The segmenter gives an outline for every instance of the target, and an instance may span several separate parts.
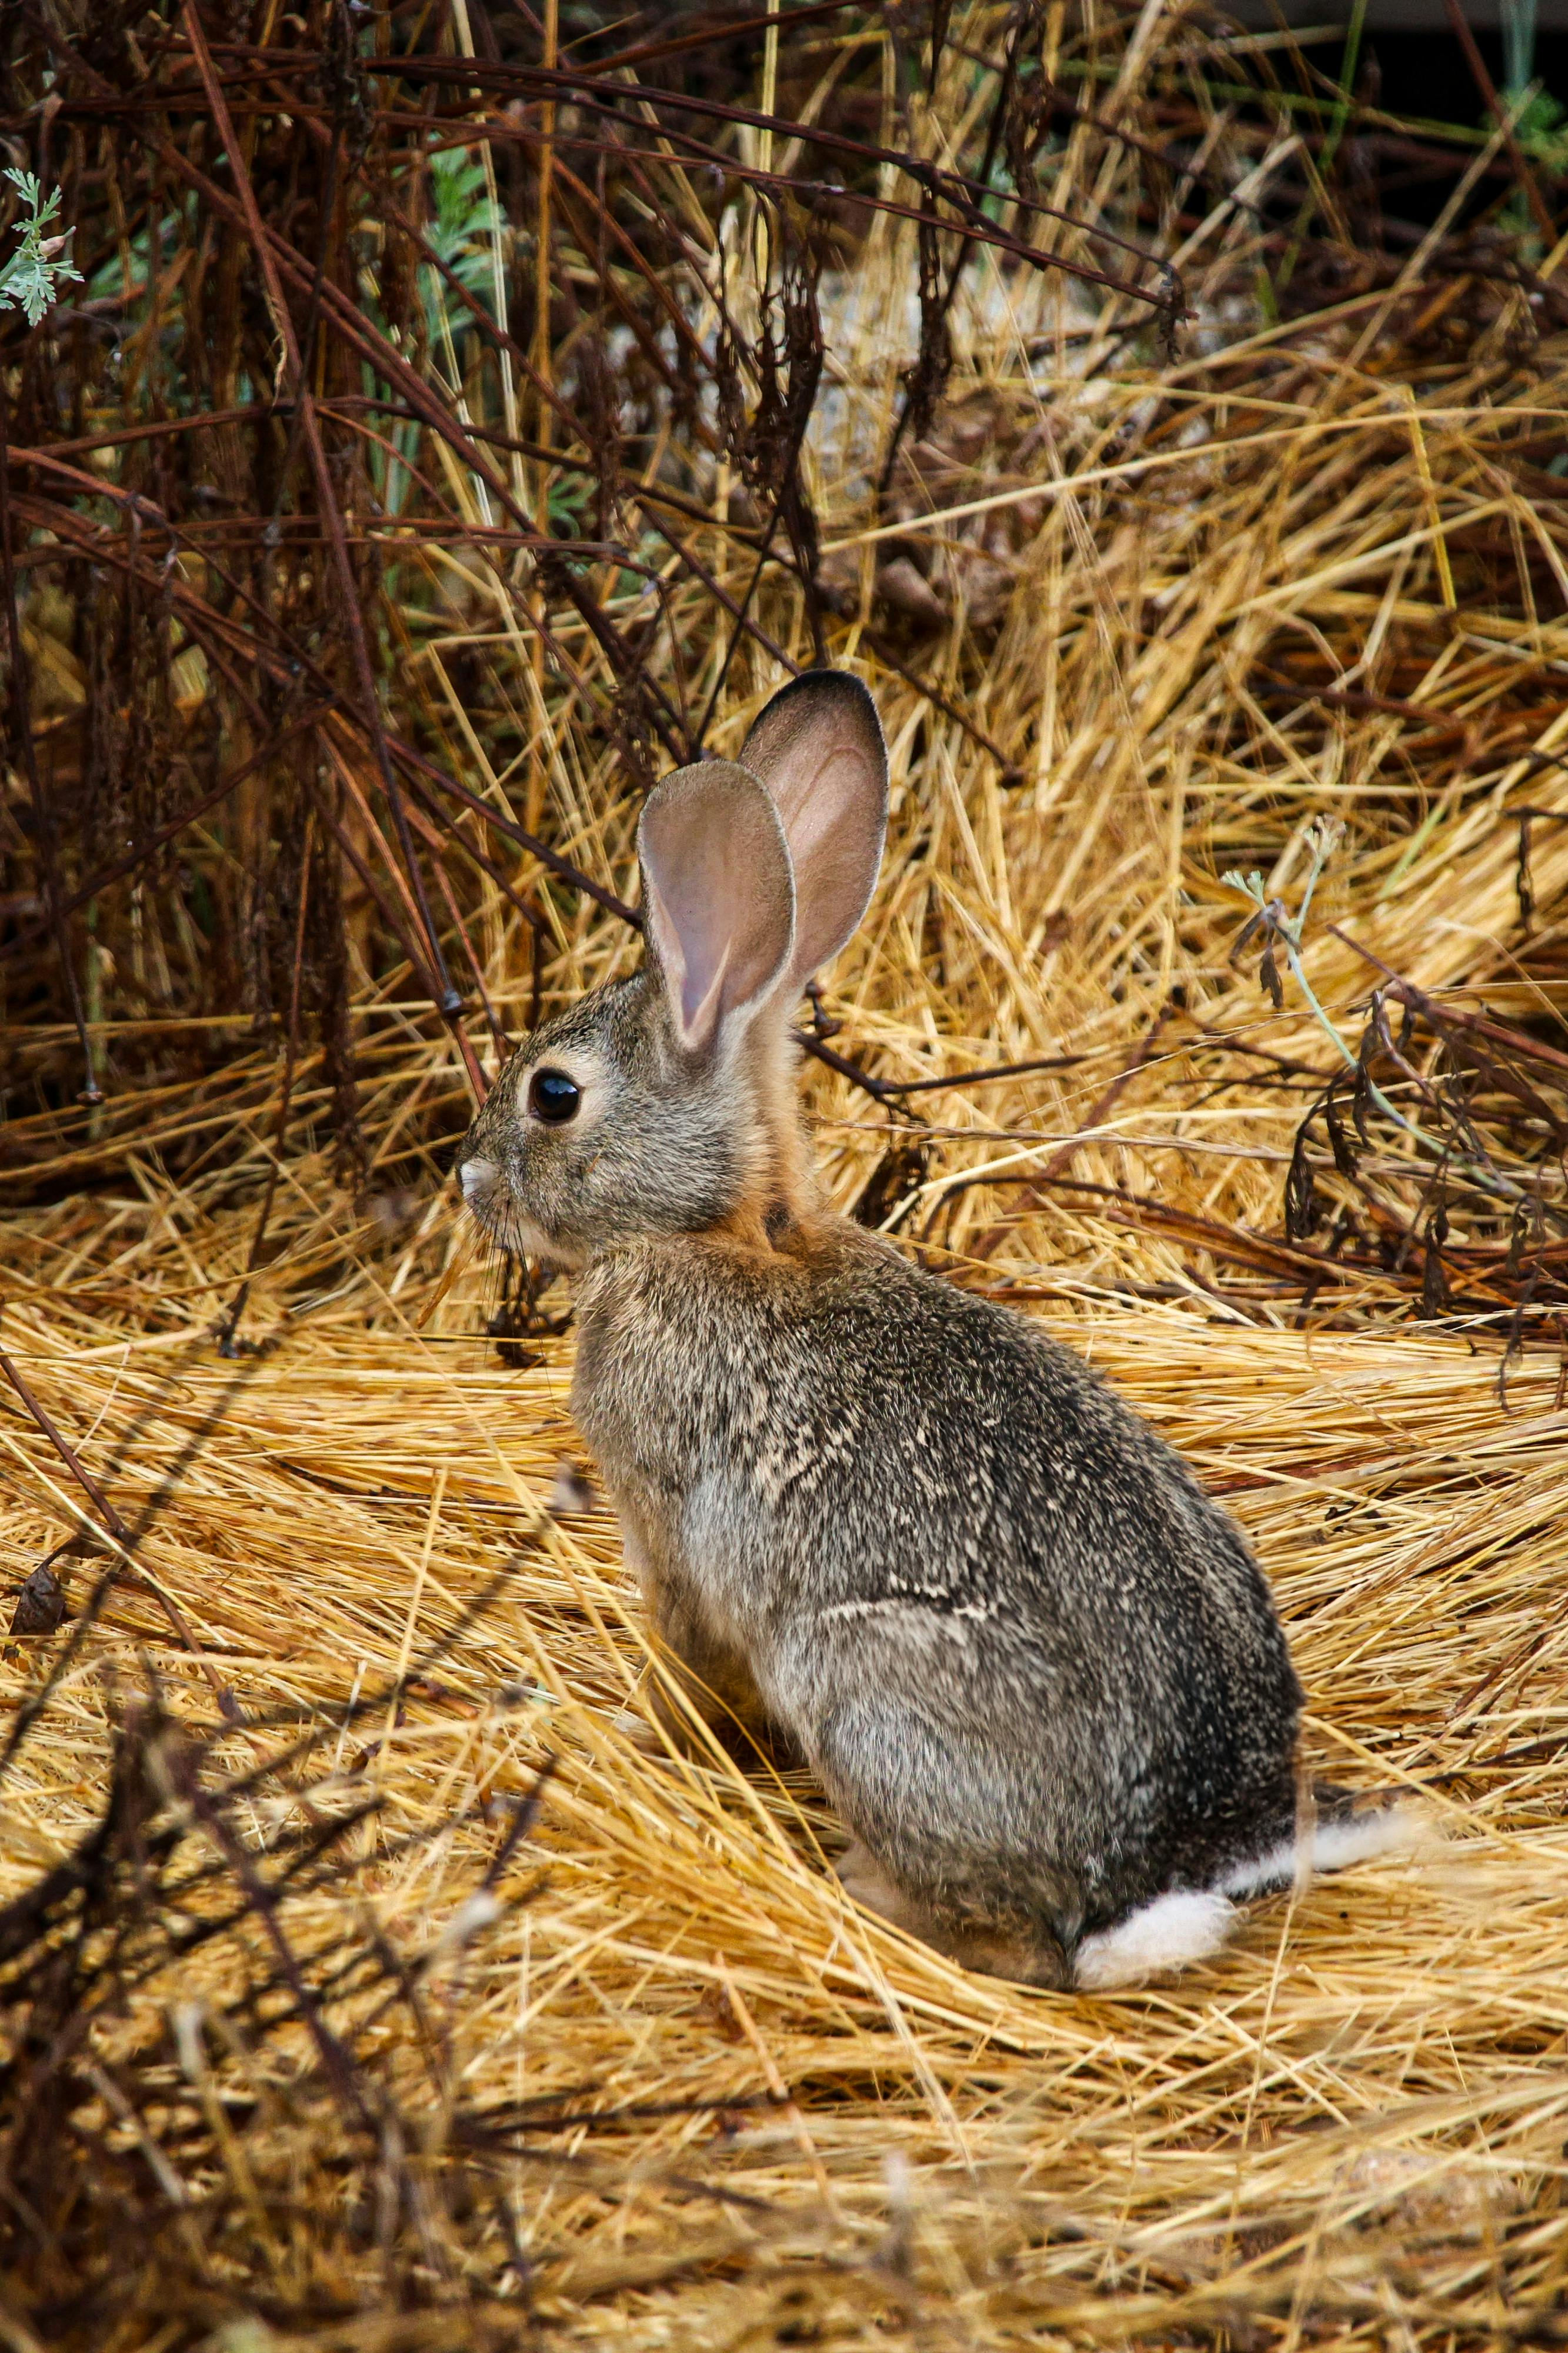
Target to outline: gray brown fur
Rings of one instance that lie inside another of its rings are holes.
[[[858,1841],[844,1873],[852,1891],[973,1964],[1063,1984],[1080,1939],[1173,1888],[1205,1889],[1293,1833],[1300,1689],[1268,1588],[1237,1528],[1173,1453],[1084,1363],[1017,1314],[938,1280],[821,1204],[796,1110],[785,1028],[802,979],[794,943],[853,930],[879,854],[885,770],[874,712],[854,682],[826,673],[776,697],[734,767],[670,780],[697,828],[723,823],[731,794],[764,871],[740,909],[745,1004],[730,1003],[721,936],[690,944],[698,978],[719,969],[715,1036],[691,1046],[654,945],[643,973],[584,999],[528,1039],[500,1080],[464,1146],[465,1190],[492,1232],[581,1273],[573,1410],[600,1467],[652,1616],[699,1705],[803,1754]],[[785,876],[828,915],[795,923],[772,997],[755,997],[757,972],[773,966],[782,886],[745,764],[756,757],[782,810],[825,742],[822,793],[843,798],[837,866],[821,825]],[[543,1066],[583,1076],[581,1119],[548,1127],[527,1111],[529,1078]],[[658,850],[667,898],[683,842],[674,820]]]

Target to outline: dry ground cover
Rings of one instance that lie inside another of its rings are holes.
[[[1485,132],[1430,232],[1378,241],[1359,215],[1380,122],[1205,20],[1151,6],[1125,20],[956,10],[943,39],[847,9],[677,69],[612,54],[619,112],[537,72],[538,34],[384,11],[358,65],[322,17],[166,16],[118,48],[62,19],[54,167],[79,220],[110,220],[78,322],[13,350],[9,519],[23,687],[6,780],[7,1202],[0,1227],[4,1648],[0,2336],[13,2348],[946,2347],[1553,2345],[1568,2340],[1568,775],[1564,281]],[[892,752],[890,846],[866,928],[803,1011],[803,1092],[833,1198],[1087,1351],[1230,1503],[1274,1581],[1310,1694],[1312,1757],[1340,1778],[1419,1795],[1428,1848],[1257,1906],[1221,1960],[1121,1999],[1045,1996],[965,1976],[847,1906],[829,1871],[837,1831],[807,1785],[640,1752],[641,1613],[569,1421],[570,1294],[478,1258],[445,1173],[499,1038],[637,957],[631,841],[645,777],[700,744],[731,753],[775,685],[820,651],[872,687]],[[1188,321],[1165,343],[1161,270],[1090,234],[1095,222],[1177,264]],[[861,145],[814,210],[778,184],[830,174],[802,119]],[[728,181],[658,92],[704,97]],[[462,195],[427,161],[426,67]],[[354,191],[320,186],[334,107]],[[356,638],[332,567],[335,528],[365,616]],[[115,375],[86,339],[118,301]],[[212,127],[223,104],[258,213]]]

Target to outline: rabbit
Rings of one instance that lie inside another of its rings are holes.
[[[873,701],[851,675],[808,670],[766,704],[735,762],[715,758],[668,776],[647,799],[637,833],[647,948],[643,966],[542,1023],[508,1061],[460,1149],[460,1184],[470,1211],[499,1243],[576,1276],[579,1336],[571,1403],[622,1527],[626,1555],[689,1706],[810,1766],[851,1834],[838,1873],[850,1896],[960,1964],[1049,1989],[1110,1989],[1207,1956],[1222,1943],[1238,1898],[1397,1844],[1388,1810],[1364,1814],[1338,1790],[1300,1806],[1296,1751],[1302,1694],[1271,1594],[1238,1529],[1170,1448],[1084,1362],[1014,1310],[958,1289],[825,1205],[797,1111],[790,1020],[807,980],[856,934],[878,877],[888,814],[888,760]]]

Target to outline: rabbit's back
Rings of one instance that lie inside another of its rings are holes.
[[[918,1855],[924,1893],[939,1904],[1015,1909],[1023,1892],[1075,1934],[1180,1881],[1200,1885],[1258,1845],[1258,1824],[1290,1818],[1300,1692],[1268,1588],[1234,1525],[1169,1449],[1083,1362],[1015,1313],[923,1273],[887,1244],[840,1220],[809,1221],[764,1251],[710,1238],[638,1243],[595,1262],[584,1283],[574,1405],[653,1586],[703,1619],[717,1644],[747,1658],[768,1710],[797,1737],[858,1834],[876,1849]]]

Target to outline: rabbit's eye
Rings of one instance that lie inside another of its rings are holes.
[[[570,1121],[579,1110],[582,1092],[577,1083],[561,1071],[546,1068],[535,1072],[530,1082],[529,1104],[532,1112],[545,1124],[557,1124]]]

